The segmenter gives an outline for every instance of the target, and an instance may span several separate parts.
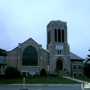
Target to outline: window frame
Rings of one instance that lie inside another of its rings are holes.
[[[73,76],[76,77],[77,77],[77,76],[76,72],[73,72]]]
[[[61,50],[57,50],[57,53],[58,55],[62,55],[62,51]]]
[[[78,66],[79,71],[80,70],[82,69],[82,65],[80,63]]]
[[[82,72],[79,72],[78,76],[81,78],[82,76]]]
[[[77,68],[76,64],[74,64],[72,65],[74,70],[78,69]]]
[[[22,65],[25,66],[38,66],[38,54],[36,50],[33,46],[29,46],[25,48],[22,54]]]

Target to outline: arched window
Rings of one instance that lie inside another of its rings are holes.
[[[37,66],[38,62],[38,58],[37,51],[31,46],[30,46],[26,48],[23,53],[22,58],[22,65],[29,66]]]
[[[62,42],[64,42],[64,30],[62,30]]]
[[[57,29],[55,29],[55,42],[57,42]]]
[[[58,29],[58,42],[61,42],[61,31],[62,30]]]

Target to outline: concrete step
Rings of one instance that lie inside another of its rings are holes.
[[[68,73],[61,70],[59,71],[54,71],[56,72],[52,73],[60,76],[68,76],[69,78],[69,74]]]
[[[63,71],[59,71],[59,75],[62,76],[69,76],[69,74],[68,73]]]

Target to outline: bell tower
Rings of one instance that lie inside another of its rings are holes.
[[[49,63],[50,67],[50,73],[51,73],[57,70],[61,70],[64,71],[64,69],[67,69],[68,72],[70,72],[70,52],[68,43],[67,38],[67,23],[59,20],[55,21],[48,22],[50,23],[47,25],[47,49],[50,53],[50,59]],[[59,63],[60,61],[60,65]]]

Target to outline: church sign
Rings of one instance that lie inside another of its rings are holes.
[[[33,76],[37,74],[37,71],[35,70],[29,70],[29,75]]]

